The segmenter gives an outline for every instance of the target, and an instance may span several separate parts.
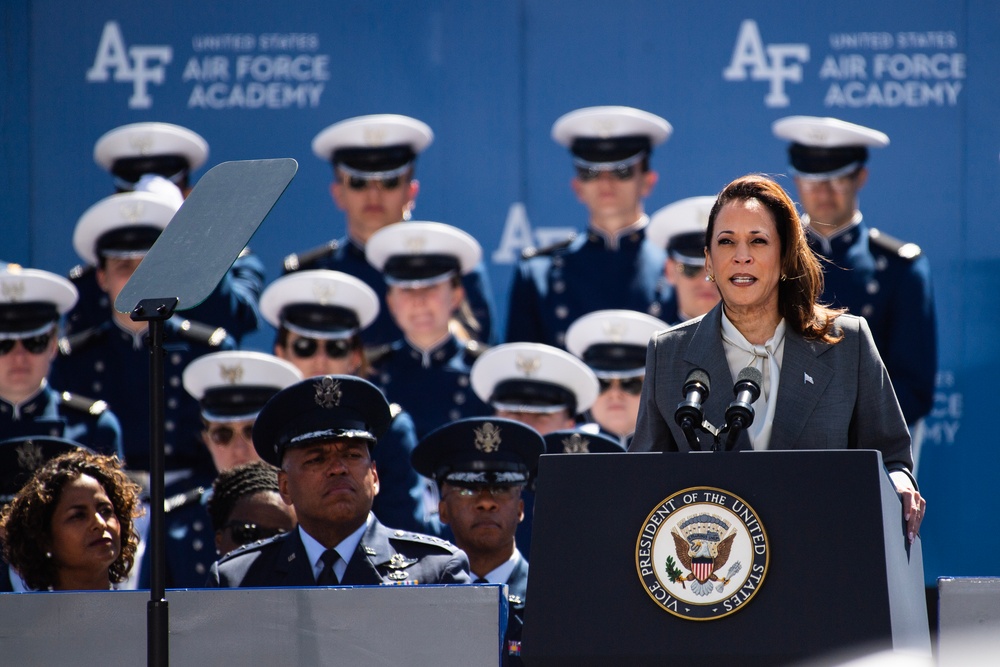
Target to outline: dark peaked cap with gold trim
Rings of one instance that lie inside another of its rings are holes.
[[[624,453],[625,449],[618,441],[602,433],[590,433],[578,430],[569,429],[554,431],[544,436],[547,454],[575,454],[598,453]]]
[[[73,440],[44,436],[28,436],[8,439],[0,441],[0,502],[9,502],[32,477],[36,471],[49,461],[63,454],[79,450],[90,452],[93,451]]]
[[[281,390],[266,403],[258,416],[253,429],[254,445],[261,459],[279,467],[286,449],[345,439],[361,439],[373,446],[389,427],[392,417],[387,400],[377,387],[364,379],[347,375],[326,375],[308,379]]]
[[[545,452],[545,445],[541,435],[532,428],[516,421],[493,417],[475,417],[456,421],[436,429],[422,439],[411,455],[412,466],[421,474],[440,483],[445,482],[461,486],[526,484],[536,470],[539,456]]]

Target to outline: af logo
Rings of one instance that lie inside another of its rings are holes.
[[[136,45],[126,48],[122,32],[117,22],[108,20],[105,24],[93,64],[86,74],[86,80],[90,82],[108,82],[109,74],[113,70],[115,82],[133,82],[133,92],[128,102],[129,109],[146,109],[152,107],[152,99],[148,92],[148,83],[163,84],[165,77],[165,66],[171,62],[173,53],[170,45]]]
[[[747,19],[742,22],[729,66],[723,70],[723,78],[728,81],[745,81],[748,75],[754,81],[770,80],[770,89],[764,100],[766,107],[785,107],[789,105],[789,99],[785,92],[785,82],[801,83],[802,79],[802,63],[808,62],[810,55],[809,45],[802,43],[770,44],[764,45],[756,21]],[[793,64],[790,60],[799,61]]]
[[[646,518],[638,536],[636,550],[637,573],[647,594],[663,609],[682,618],[701,621],[721,618],[741,609],[759,590],[768,568],[769,548],[767,537],[755,511],[739,497],[727,491],[711,487],[692,487],[674,494],[657,505]]]

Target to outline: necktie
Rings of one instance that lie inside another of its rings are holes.
[[[334,565],[340,560],[339,554],[333,549],[327,549],[320,557],[324,564],[320,574],[318,575],[316,583],[321,586],[335,586],[341,584],[333,569]]]

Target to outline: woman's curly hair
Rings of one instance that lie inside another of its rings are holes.
[[[41,467],[0,514],[0,531],[4,535],[3,554],[8,563],[16,569],[28,587],[34,590],[44,590],[56,585],[59,565],[45,553],[51,551],[53,515],[65,486],[83,475],[91,476],[103,487],[109,498],[120,526],[121,542],[120,553],[109,569],[109,583],[117,584],[125,580],[133,565],[139,541],[133,519],[141,514],[139,500],[140,488],[126,476],[117,457],[96,454],[83,450],[78,450],[54,458]]]

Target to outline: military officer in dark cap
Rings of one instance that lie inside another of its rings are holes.
[[[435,430],[421,441],[413,454],[413,464],[420,473],[437,481],[441,497],[439,511],[441,520],[452,528],[456,545],[468,555],[471,573],[475,583],[507,584],[510,611],[502,654],[504,664],[521,664],[519,657],[529,563],[518,549],[515,539],[516,526],[524,519],[524,502],[520,496],[536,470],[539,456],[545,451],[544,441],[535,430],[515,421],[492,417],[476,417],[457,421]]]
[[[176,198],[179,205],[192,189],[191,174],[205,164],[209,151],[208,144],[200,135],[185,127],[163,122],[138,122],[114,128],[99,138],[94,147],[94,161],[112,175],[116,192],[145,191]],[[214,327],[223,327],[238,342],[244,335],[258,328],[257,302],[264,283],[264,267],[260,259],[245,249],[233,264],[220,283],[204,302],[185,312],[190,321],[209,323]],[[66,318],[67,333],[80,332],[98,324],[109,316],[109,304],[106,293],[96,283],[96,265],[85,263],[71,269],[70,276],[80,293],[80,303]]]
[[[347,235],[301,254],[288,255],[283,263],[286,272],[304,269],[334,269],[360,278],[378,294],[381,306],[379,316],[366,333],[366,346],[375,347],[389,344],[401,338],[401,333],[385,307],[385,284],[379,272],[365,260],[365,247],[372,234],[387,226],[410,219],[420,185],[414,177],[417,156],[431,144],[434,135],[429,126],[414,118],[393,114],[378,114],[350,118],[327,127],[313,139],[312,148],[316,157],[332,163],[334,179],[329,189],[335,205],[344,213]],[[490,343],[494,337],[495,307],[485,267],[480,262],[473,270],[463,276],[462,280],[473,316],[462,324],[472,339]]]
[[[98,283],[109,298],[109,317],[101,324],[60,340],[60,355],[53,365],[52,382],[61,389],[87,394],[106,401],[121,419],[126,466],[133,470],[149,470],[149,353],[147,347],[147,322],[134,322],[129,316],[113,309],[114,301],[162,230],[173,217],[178,204],[149,192],[129,192],[110,196],[91,206],[78,221],[74,234],[74,247],[83,260],[97,267],[96,276]],[[211,460],[198,436],[201,424],[197,402],[182,387],[181,374],[189,361],[203,354],[235,346],[224,330],[200,326],[178,314],[165,323],[165,462],[168,477],[177,479],[197,470],[212,475]]]
[[[203,586],[210,566],[216,560],[215,539],[208,509],[213,481],[217,475],[242,464],[260,460],[253,445],[251,431],[257,415],[267,401],[280,390],[302,380],[302,375],[293,365],[271,355],[248,351],[222,351],[201,356],[187,365],[182,376],[185,391],[198,400],[203,423],[201,438],[214,463],[214,472],[185,478],[167,486],[165,493],[166,582],[168,587],[189,588]],[[143,583],[148,587],[148,567],[143,567]]]
[[[665,307],[659,319],[672,325],[705,314],[719,302],[720,295],[716,285],[708,280],[705,265],[706,232],[709,214],[716,199],[713,195],[686,198],[672,203],[656,211],[651,217],[647,235],[651,243],[666,250],[665,278],[672,288],[673,295],[669,305]]]
[[[75,441],[63,438],[40,435],[9,438],[0,442],[0,507],[8,505],[31,478],[37,470],[50,460],[69,452],[87,448]],[[16,571],[0,556],[0,592],[21,592],[30,591]]]
[[[929,262],[916,244],[900,241],[870,224],[858,209],[858,194],[867,182],[869,148],[887,147],[890,138],[880,131],[832,118],[794,116],[776,120],[772,129],[776,137],[792,142],[787,152],[800,200],[808,241],[813,249],[832,263],[825,266],[825,287],[822,300],[866,319],[888,372],[913,440],[914,471],[922,437],[922,420],[932,409],[937,360],[936,321]]]
[[[555,431],[544,436],[546,454],[578,454],[601,453],[624,453],[626,449],[619,440],[604,433],[594,433],[573,429],[574,430]]]
[[[279,467],[279,488],[283,501],[295,507],[299,526],[293,531],[232,552],[212,566],[208,586],[223,587],[469,583],[468,560],[463,551],[438,538],[385,527],[371,512],[373,499],[379,492],[379,477],[371,453],[392,419],[389,405],[378,388],[365,380],[348,375],[331,375],[307,379],[278,393],[261,411],[253,430],[254,444],[261,458]]]
[[[642,205],[657,181],[657,173],[649,167],[653,147],[667,140],[673,128],[661,117],[629,106],[580,108],[557,119],[552,129],[552,138],[571,151],[576,172],[571,187],[590,214],[588,231],[547,249],[527,248],[514,275],[510,295],[506,340],[536,342],[562,347],[568,325],[590,311],[621,307],[658,316],[670,296],[662,281],[665,254],[663,248],[650,243],[645,234],[649,220]]]
[[[261,298],[261,314],[277,330],[273,353],[296,366],[305,377],[346,374],[369,377],[370,369],[362,335],[376,318],[379,311],[378,296],[362,280],[342,272],[322,269],[286,274],[268,286]],[[429,481],[421,479],[408,461],[417,441],[415,426],[411,415],[397,403],[391,403],[392,420],[374,455],[386,489],[375,498],[374,513],[396,528],[441,534],[435,518],[436,500],[431,508],[428,493]]]
[[[537,343],[507,343],[488,350],[479,357],[471,369],[470,380],[474,390],[481,400],[491,405],[496,416],[511,419],[531,427],[543,435],[553,431],[579,428],[577,417],[590,409],[598,395],[599,380],[586,364],[564,350]],[[525,519],[518,525],[517,542],[524,553],[530,554],[534,494],[527,489],[523,496],[525,504]]]
[[[52,273],[8,264],[0,269],[0,439],[24,436],[47,436],[66,439],[85,444],[95,451],[105,454],[122,454],[121,428],[118,419],[108,408],[107,403],[57,389],[48,383],[52,363],[57,353],[58,323],[60,316],[70,310],[77,300],[77,292],[69,281]]]
[[[375,233],[366,246],[368,261],[383,274],[387,287],[386,304],[404,336],[373,361],[374,377],[389,399],[406,407],[413,417],[419,439],[440,425],[466,417],[492,414],[489,406],[477,397],[469,384],[469,370],[484,346],[455,331],[462,328],[460,313],[471,315],[461,278],[479,264],[482,254],[480,244],[467,233],[451,226],[433,222],[410,222],[404,225],[390,225]]]
[[[600,390],[587,415],[598,427],[599,431],[613,437],[626,450],[635,430],[645,372],[646,351],[650,339],[656,332],[669,328],[666,323],[651,316],[633,311],[617,310],[603,310],[587,314],[572,324],[567,332],[566,342],[568,350],[587,364],[598,378]]]

